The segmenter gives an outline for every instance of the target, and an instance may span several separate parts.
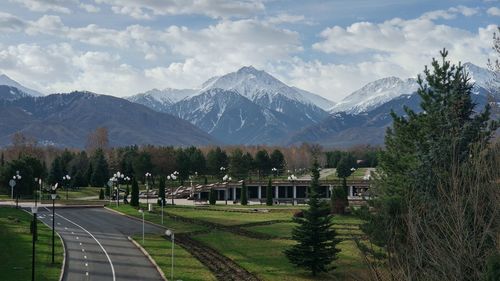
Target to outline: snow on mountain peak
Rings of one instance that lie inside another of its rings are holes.
[[[1,74],[0,77],[0,85],[4,85],[14,87],[32,96],[43,96],[43,94],[39,92],[28,88],[23,86],[6,75],[5,74]]]
[[[463,65],[466,71],[469,75],[472,83],[473,82],[478,86],[482,87],[486,89],[496,89],[500,88],[500,83],[499,74],[492,71],[488,69],[480,67],[474,64],[468,62]]]
[[[210,89],[219,88],[221,89],[235,91],[253,101],[265,98],[271,102],[273,98],[280,95],[292,100],[293,100],[306,104],[311,104],[326,110],[333,105],[333,102],[319,96],[297,88],[289,86],[274,77],[266,72],[255,68],[252,66],[245,66],[234,72],[232,72],[222,76],[212,78],[203,84],[203,87],[200,91],[200,93]]]
[[[417,90],[418,86],[416,79],[408,78],[410,79],[403,80],[397,77],[387,77],[368,83],[360,89],[354,92],[332,107],[330,111],[332,113],[345,111],[346,113],[357,114],[369,110],[402,95],[407,95],[411,94]]]

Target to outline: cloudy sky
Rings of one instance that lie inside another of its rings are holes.
[[[195,88],[210,77],[234,71],[243,66],[250,65],[268,72],[287,83],[337,101],[366,83],[387,76],[411,77],[422,71],[424,66],[444,47],[449,49],[452,60],[474,63],[485,67],[488,58],[493,56],[491,52],[492,37],[500,18],[500,0],[329,0],[300,1],[268,0],[88,0],[2,0],[0,11],[0,72],[27,86],[47,93],[85,90],[118,96],[127,96],[154,88]]]

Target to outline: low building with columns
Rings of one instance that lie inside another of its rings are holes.
[[[239,202],[241,195],[241,189],[243,181],[232,181],[228,182],[223,182],[204,185],[182,186],[176,188],[173,195],[177,198],[188,198],[200,202],[207,201],[211,190],[215,190],[217,201],[235,202]],[[310,180],[297,180],[291,181],[280,179],[272,180],[272,189],[273,199],[275,204],[300,204],[306,202],[308,189],[310,184]],[[348,192],[348,200],[353,203],[365,201],[369,194],[370,180],[347,180]],[[262,180],[249,180],[245,181],[248,193],[248,200],[251,202],[265,203],[266,199],[268,180],[264,179]],[[341,180],[320,180],[320,193],[323,198],[330,198],[332,189],[343,185]],[[172,195],[169,190],[166,197],[171,197]]]

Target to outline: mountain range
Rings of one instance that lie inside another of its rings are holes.
[[[76,92],[43,96],[39,92],[26,88],[3,74],[0,78],[0,146],[9,143],[10,137],[16,131],[24,132],[46,143],[64,146],[83,147],[88,133],[98,127],[109,127],[111,145],[146,144],[172,145],[237,144],[255,145],[259,144],[278,145],[291,145],[306,142],[338,147],[349,147],[355,145],[382,145],[386,128],[392,124],[391,110],[404,115],[403,106],[419,111],[420,98],[416,93],[418,86],[417,79],[411,78],[388,77],[371,82],[336,103],[314,94],[286,84],[264,71],[248,66],[227,74],[211,78],[196,89],[154,89],[124,99],[86,92]],[[487,96],[490,92],[494,102],[500,102],[500,83],[495,73],[466,62],[465,67],[474,85],[474,100],[481,106],[490,101]]]

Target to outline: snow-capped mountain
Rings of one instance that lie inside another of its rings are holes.
[[[267,73],[256,69],[250,66],[225,75],[211,78],[205,82],[199,90],[174,90],[170,89],[168,92],[152,91],[127,98],[131,101],[145,105],[155,110],[173,114],[198,126],[215,137],[228,143],[261,144],[276,144],[283,140],[294,131],[306,126],[317,123],[329,115],[323,108],[329,108],[333,102],[311,93],[285,84]],[[173,99],[173,94],[178,99]]]
[[[389,77],[381,79],[369,83],[360,89],[354,92],[345,98],[330,109],[330,113],[343,112],[353,114],[357,114],[368,111],[393,99],[402,95],[409,95],[413,93],[417,90],[418,86],[416,79],[409,79],[403,80],[396,77]]]
[[[416,78],[409,78],[405,80],[395,77],[387,77],[369,83],[349,95],[330,109],[330,113],[345,112],[351,114],[357,114],[371,110],[398,97],[411,95],[416,92],[419,87]],[[488,92],[499,94],[500,84],[500,80],[497,74],[485,68],[482,68],[471,63],[465,63],[464,68],[475,85],[473,90],[475,94],[480,94]]]
[[[191,89],[177,89],[167,88],[162,90],[157,89],[153,89],[146,92],[135,95],[127,98],[129,101],[141,104],[146,106],[154,110],[162,112],[168,112],[170,107],[177,102],[189,96],[196,94],[199,90]]]
[[[16,88],[21,91],[31,96],[43,96],[43,94],[37,91],[23,86],[17,82],[11,79],[11,78],[4,74],[0,75],[0,85],[3,85],[12,87]]]
[[[216,88],[235,91],[253,101],[262,100],[263,96],[266,96],[265,99],[272,102],[273,98],[279,98],[284,97],[305,104],[311,104],[316,106],[325,110],[334,105],[334,103],[322,97],[295,87],[291,87],[282,82],[271,75],[264,71],[255,69],[253,66],[239,68],[239,70],[219,77],[212,78],[203,84],[203,87],[200,92]]]

